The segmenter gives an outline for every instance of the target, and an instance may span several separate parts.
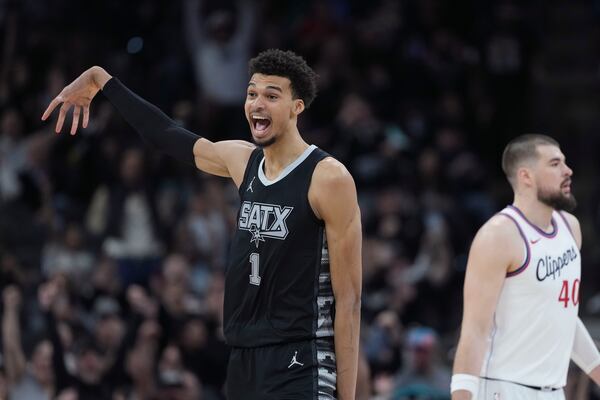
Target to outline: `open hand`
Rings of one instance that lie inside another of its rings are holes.
[[[92,100],[98,92],[111,77],[105,70],[99,67],[92,67],[84,72],[76,79],[68,85],[52,100],[42,116],[42,120],[46,120],[52,113],[56,107],[62,104],[59,114],[55,129],[58,134],[62,129],[67,112],[73,107],[73,115],[70,133],[72,136],[76,133],[82,111],[83,115],[82,128],[88,127],[90,105]]]

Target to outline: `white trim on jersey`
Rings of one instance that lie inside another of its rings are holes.
[[[282,171],[278,177],[273,180],[269,180],[266,176],[264,172],[264,155],[261,160],[258,167],[258,175],[259,179],[263,184],[265,186],[269,186],[283,179],[290,173],[308,157],[317,146],[311,144],[300,156],[285,168]]]

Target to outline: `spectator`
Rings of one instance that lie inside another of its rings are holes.
[[[65,362],[66,351],[52,308],[56,307],[56,300],[61,294],[59,287],[54,281],[40,287],[39,299],[40,305],[46,316],[47,325],[53,348],[52,367],[56,375],[56,391],[58,395],[68,398],[74,394],[79,398],[84,398],[92,400],[109,400],[111,395],[110,387],[102,380],[102,376],[105,371],[105,366],[103,365],[100,351],[92,339],[86,336],[78,338],[74,348],[74,362],[71,368]]]
[[[183,364],[180,350],[176,346],[170,345],[165,348],[160,358],[158,366],[158,394],[157,399],[174,400],[202,400],[200,383],[190,371],[186,370]]]
[[[19,289],[15,286],[8,286],[3,291],[3,307],[2,330],[3,346],[2,359],[8,385],[8,391],[12,400],[45,400],[53,398],[55,384],[55,380],[51,362],[53,355],[53,347],[49,340],[43,339],[35,343],[30,362],[26,361],[21,342],[21,330],[19,322],[19,313],[21,308],[22,298]]]
[[[216,327],[217,321],[211,321],[204,317],[199,315],[191,315],[183,321],[179,342],[179,346],[181,350],[183,364],[186,369],[194,373],[203,386],[206,400],[220,399],[225,380],[227,363],[229,350],[223,341],[217,336]]]
[[[42,258],[42,270],[46,276],[51,277],[55,274],[59,273],[64,274],[70,278],[73,282],[89,282],[89,280],[95,260],[93,254],[85,246],[82,227],[75,223],[70,223],[66,228],[64,234],[56,242],[49,241],[44,248],[44,252]]]
[[[117,261],[120,279],[123,285],[127,286],[132,283],[138,283],[147,284],[148,278],[156,267],[164,249],[163,236],[163,229],[156,209],[154,187],[146,177],[144,157],[142,151],[131,147],[123,153],[120,164],[120,178],[118,184],[110,188],[104,187],[98,189],[94,197],[90,210],[94,215],[89,217],[91,232],[101,238],[105,238],[103,244],[104,252]]]
[[[224,213],[224,205],[222,196],[209,196],[210,192],[221,191],[217,183],[213,183],[207,182],[207,186],[201,190],[195,191],[189,201],[188,210],[186,214],[183,218],[184,223],[182,228],[188,231],[190,236],[189,240],[193,243],[193,258],[196,262],[197,266],[205,269],[212,268],[220,269],[224,268],[228,237],[227,224]],[[215,208],[215,200],[217,200]]]
[[[0,200],[4,202],[18,198],[21,194],[23,190],[19,175],[26,168],[27,160],[27,154],[25,141],[23,137],[23,120],[21,115],[15,108],[8,109],[1,113],[0,118]]]
[[[259,4],[250,0],[236,0],[236,9],[232,10],[226,7],[222,7],[213,10],[204,17],[202,13],[203,0],[183,0],[183,19],[185,36],[193,66],[199,93],[203,95],[200,109],[206,116],[210,116],[209,121],[203,127],[206,135],[218,134],[240,139],[247,124],[240,118],[240,107],[244,98],[247,84],[246,76],[247,64],[251,54],[253,33],[255,27]]]
[[[450,384],[451,370],[443,364],[439,358],[439,345],[437,333],[430,328],[424,327],[411,328],[407,334],[404,350],[405,350],[406,363],[396,378],[392,399],[406,399],[416,396],[429,399],[449,399],[448,389]]]

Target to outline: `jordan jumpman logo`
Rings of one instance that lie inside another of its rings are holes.
[[[249,191],[253,193],[253,188],[252,186],[254,181],[256,177],[257,176],[254,176],[249,184],[248,183],[247,190],[245,191]]]
[[[291,362],[289,366],[288,365],[288,369],[290,368],[294,365],[298,365],[303,366],[304,364],[297,361],[297,355],[298,351],[295,351],[295,353],[291,360]]]

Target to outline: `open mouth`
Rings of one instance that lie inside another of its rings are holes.
[[[268,117],[264,116],[256,115],[252,115],[251,119],[255,132],[260,134],[265,132],[269,127],[271,125],[271,121]]]

